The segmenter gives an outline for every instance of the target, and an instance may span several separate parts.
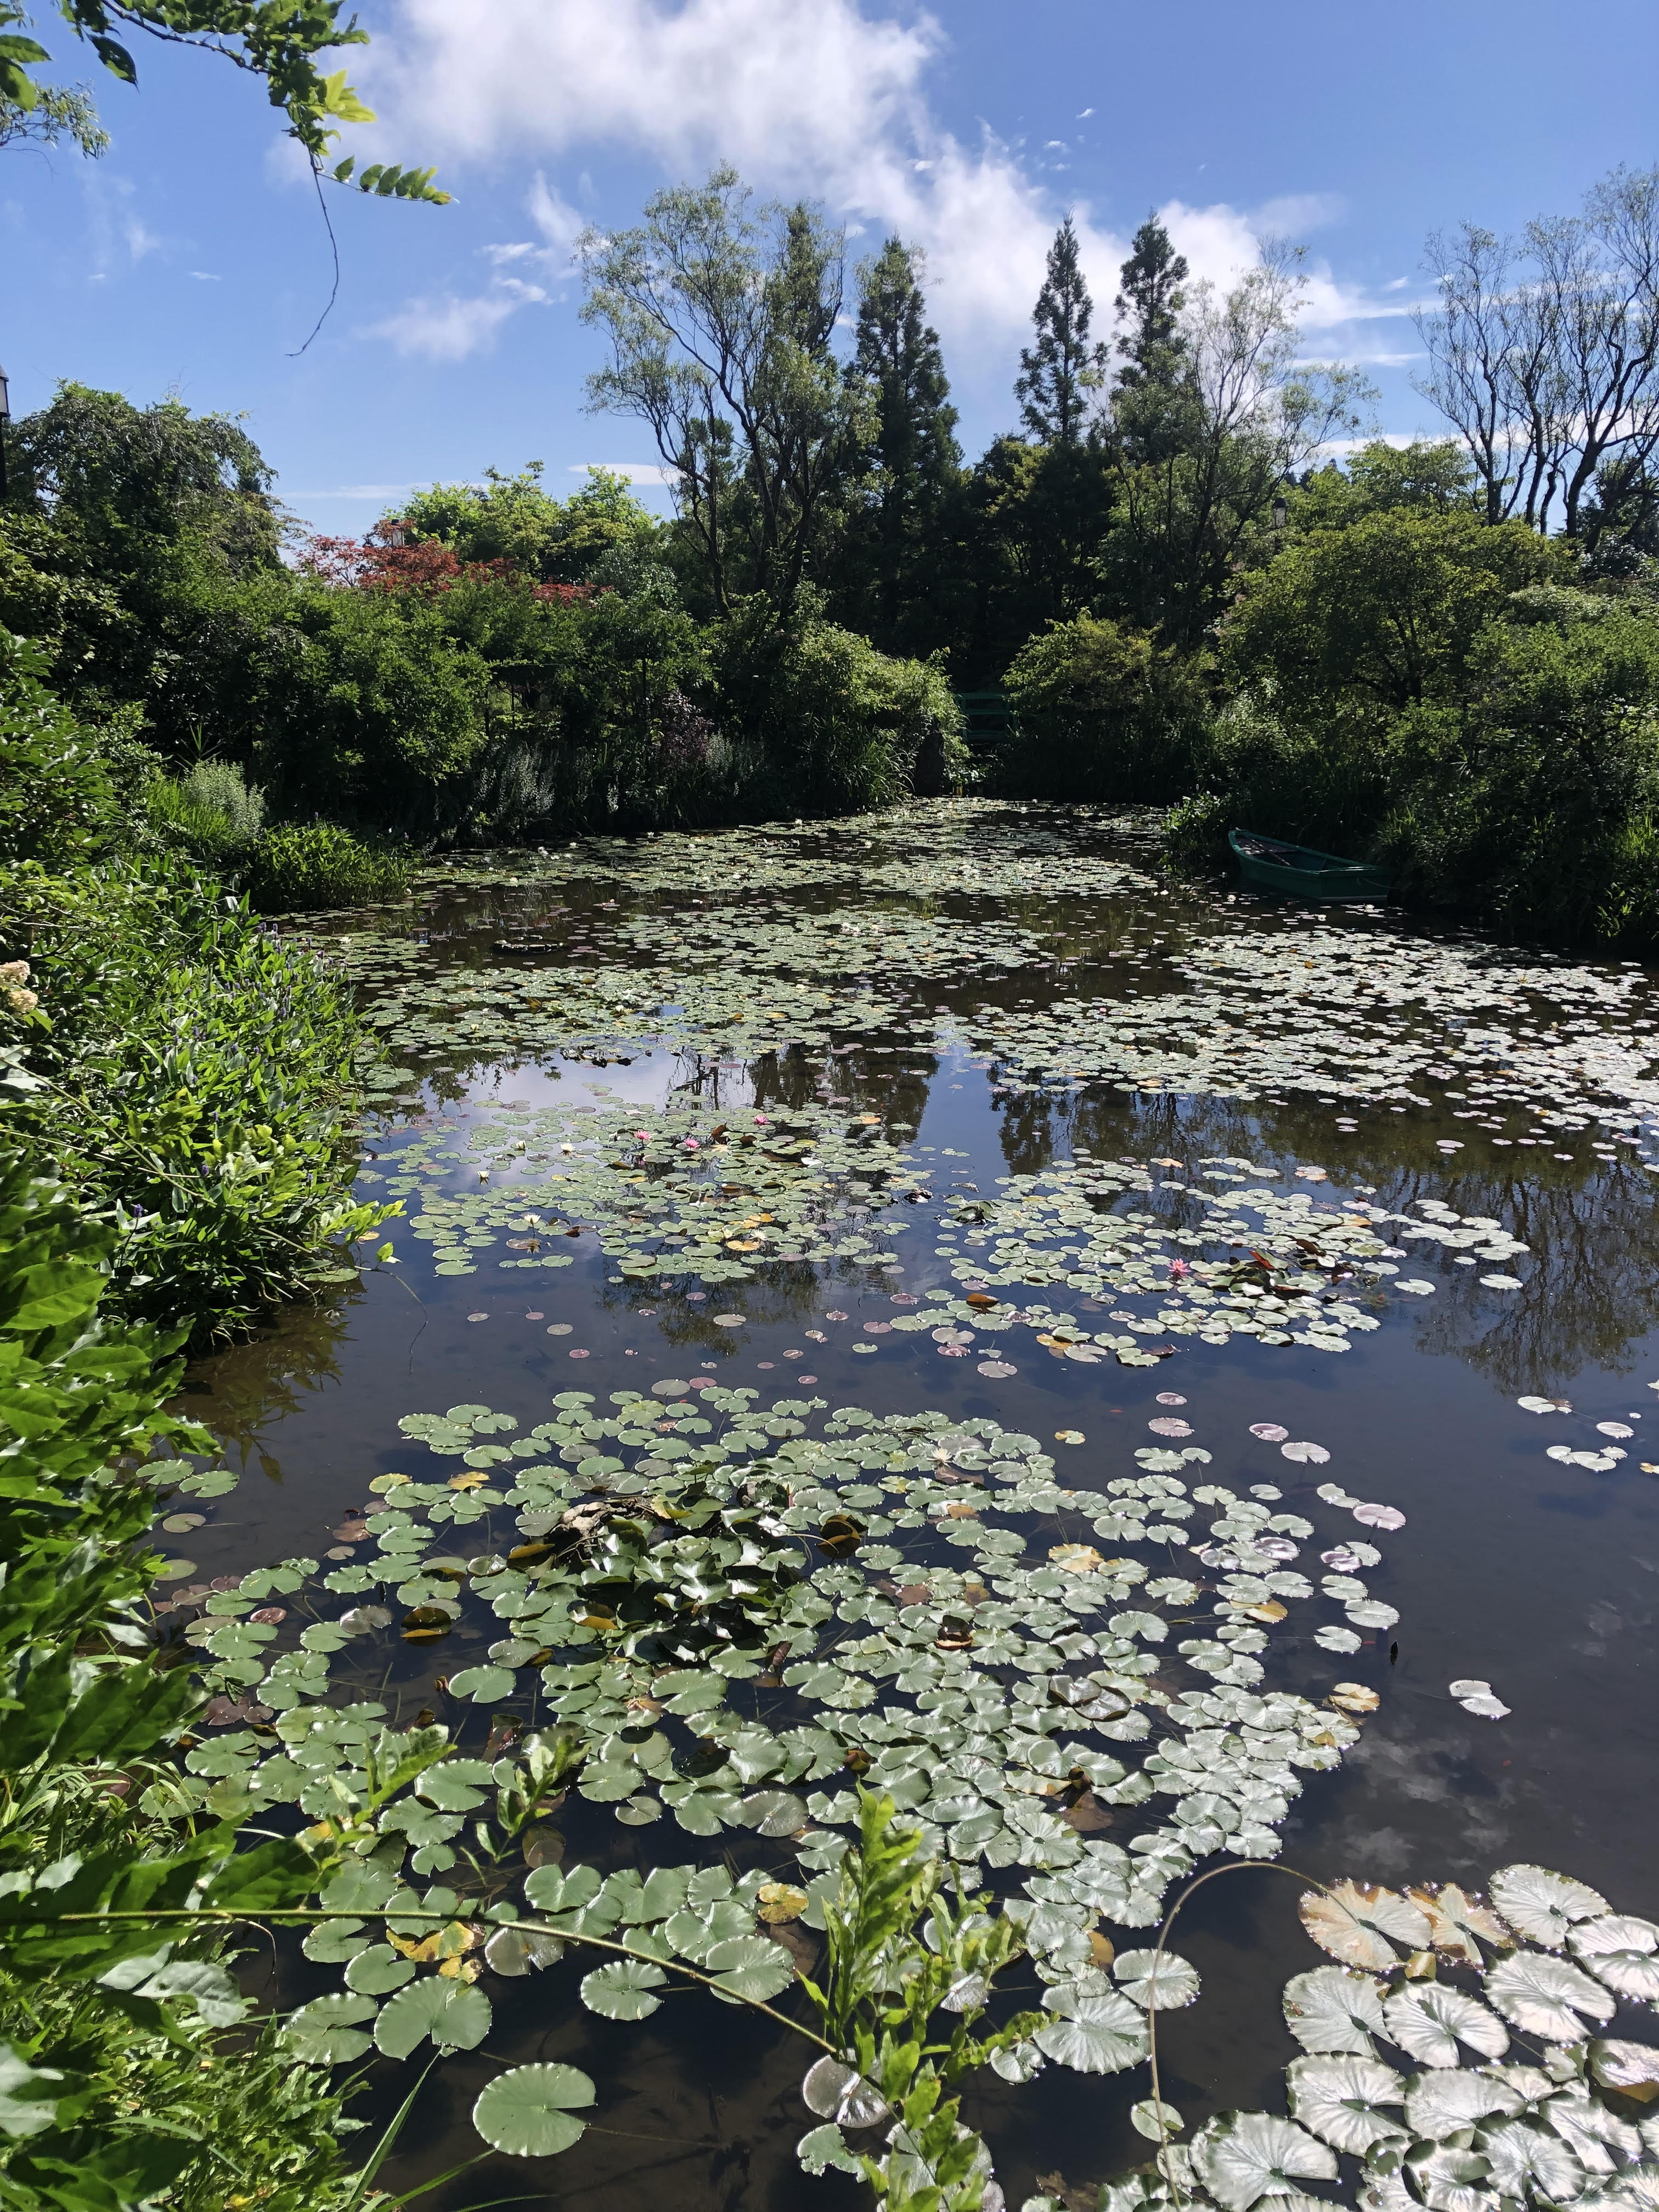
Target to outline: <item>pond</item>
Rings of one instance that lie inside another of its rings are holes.
[[[188,1407],[223,1438],[226,1465],[169,1507],[169,1632],[229,1655],[218,1739],[268,1751],[292,1688],[441,1718],[474,1759],[561,1717],[599,1741],[523,1844],[532,1865],[722,1869],[750,1915],[759,1878],[800,1898],[830,1878],[861,1772],[1036,1920],[1020,2002],[1146,1944],[1187,1870],[1237,1855],[1319,1877],[1479,1885],[1507,1861],[1562,1868],[1633,1914],[1656,1911],[1653,1658],[1659,1569],[1659,1006],[1642,969],[1521,951],[1371,908],[1309,908],[1163,878],[1133,819],[945,800],[880,817],[476,857],[428,878],[410,912],[323,918],[314,933],[356,975],[389,1060],[374,1070],[359,1195],[404,1203],[390,1261],[192,1373]],[[491,2157],[439,2191],[448,2206],[532,2196],[691,2211],[860,2201],[851,2179],[799,2175],[801,2048],[763,2016],[674,1988],[638,2023],[584,2008],[574,1957],[534,1974],[484,1974],[489,2033],[432,2074],[381,2181],[401,2191],[474,2155],[470,2106],[501,2063],[564,2062],[599,2085],[589,2131],[554,2164]],[[1253,1869],[1200,1890],[1176,1933],[1204,1994],[1159,2027],[1163,2093],[1187,2118],[1262,2100],[1289,2056],[1278,1987],[1310,1961],[1291,1881]],[[1127,2118],[1148,2077],[1050,2064],[1028,2081],[976,2076],[963,2113],[988,2138],[1007,2201],[1091,2187],[1149,2153]],[[465,1808],[409,1828],[415,1875],[467,1886]],[[577,1601],[547,1601],[534,1571],[574,1524],[589,1564]],[[817,1970],[820,1914],[760,1923],[788,1969]],[[339,1987],[339,1964],[292,1952],[279,1962],[284,2002]],[[605,1565],[605,1515],[649,1510],[651,1543]],[[380,2059],[368,2116],[392,2112],[420,2063]]]

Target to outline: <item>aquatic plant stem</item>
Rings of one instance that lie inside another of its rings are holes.
[[[1157,2048],[1157,1993],[1158,1966],[1170,1933],[1181,1910],[1196,1891],[1217,1878],[1230,1873],[1261,1870],[1285,1874],[1326,1894],[1330,1894],[1328,1885],[1281,1862],[1267,1860],[1240,1860],[1229,1862],[1197,1877],[1182,1890],[1162,1921],[1154,1949],[1150,1988],[1153,2000],[1148,2005],[1149,2061],[1153,2101],[1159,2133],[1159,2166],[1180,2203],[1187,2201],[1171,2166],[1166,2161],[1170,2145],[1161,2090]]]

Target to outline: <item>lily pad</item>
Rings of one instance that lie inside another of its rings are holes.
[[[570,2148],[584,2132],[585,2124],[573,2115],[593,2105],[597,2093],[592,2081],[578,2069],[558,2063],[538,2063],[513,2068],[498,2075],[483,2088],[473,2106],[472,2121],[477,2132],[495,2151],[522,2157],[550,2157]]]

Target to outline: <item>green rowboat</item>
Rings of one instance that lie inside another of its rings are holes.
[[[1249,831],[1235,830],[1229,833],[1229,842],[1244,881],[1252,886],[1300,898],[1317,900],[1376,900],[1387,897],[1393,880],[1388,871]]]

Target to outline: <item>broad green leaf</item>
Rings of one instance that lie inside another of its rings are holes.
[[[1645,1919],[1624,1916],[1607,1916],[1579,1923],[1571,1931],[1567,1942],[1576,1960],[1609,1989],[1624,1997],[1652,2004],[1659,2002],[1659,1929]]]
[[[1294,2059],[1285,2070],[1290,2108],[1296,2119],[1339,2151],[1364,2155],[1376,2143],[1407,2134],[1401,2123],[1379,2108],[1401,2103],[1404,2092],[1401,2078],[1394,2069],[1372,2058],[1347,2055],[1319,2055]]]
[[[1148,2048],[1146,2015],[1116,1990],[1095,1991],[1066,1990],[1048,1991],[1043,2004],[1060,2015],[1037,2032],[1032,2040],[1048,2059],[1085,2073],[1115,2073],[1145,2059]]]
[[[1112,1960],[1112,1974],[1127,1996],[1143,2010],[1181,2008],[1193,2002],[1199,1995],[1200,1978],[1187,1960],[1167,1951],[1160,1956],[1152,1949],[1121,1952]]]
[[[642,1960],[623,1959],[611,1960],[584,1977],[579,1986],[582,2003],[602,2016],[620,2021],[637,2021],[658,2010],[662,2000],[650,1993],[668,1983],[668,1975],[659,1967]]]
[[[361,2057],[372,2048],[371,2037],[361,2032],[358,2023],[374,2019],[379,2008],[371,1996],[353,1993],[332,1993],[313,2001],[289,2016],[280,2031],[283,2048],[301,2063],[328,2066]]]
[[[1453,2067],[1461,2063],[1460,2041],[1484,2058],[1500,2058],[1509,2048],[1509,2035],[1500,2019],[1474,1997],[1448,1984],[1427,1981],[1406,1985],[1389,1997],[1384,2008],[1389,2038],[1412,2057],[1431,2067]]]
[[[535,1929],[510,1923],[497,1929],[484,1945],[483,1959],[493,1972],[508,1977],[520,1977],[556,1962],[563,1955],[565,1946],[560,1940]]]
[[[391,1946],[380,1943],[358,1952],[348,1964],[344,1978],[347,1988],[368,1996],[386,1996],[401,1988],[414,1978],[418,1970],[414,1962],[395,1951]]]
[[[1486,1975],[1486,1992],[1492,2005],[1524,2033],[1561,2043],[1581,2041],[1588,2033],[1579,2014],[1600,2022],[1612,2017],[1616,2003],[1601,1984],[1565,1960],[1524,1951],[1499,1960]]]
[[[1495,2114],[1512,2114],[1524,2101],[1519,2091],[1493,2072],[1442,2069],[1415,2075],[1407,2086],[1406,2123],[1413,2137],[1439,2142]]]
[[[489,2032],[493,2012],[489,2000],[478,1988],[460,1980],[432,1974],[396,1993],[380,2012],[375,2026],[374,2042],[385,2056],[404,2059],[428,2037],[440,2051],[475,2048]]]
[[[498,1665],[486,1664],[461,1670],[450,1677],[449,1686],[452,1693],[477,1704],[497,1702],[512,1695],[515,1686],[515,1678],[511,1668]]]
[[[1493,1876],[1491,1885],[1492,1901],[1510,1927],[1529,1940],[1552,1948],[1560,1948],[1574,1923],[1593,1917],[1607,1915],[1609,1908],[1600,1894],[1583,1883],[1538,1866],[1522,1863],[1506,1867]]]
[[[1267,2113],[1233,2112],[1219,2115],[1205,2127],[1191,2147],[1194,2168],[1216,2200],[1231,2212],[1246,2212],[1263,2198],[1300,2194],[1295,2185],[1304,2179],[1335,2179],[1339,2170],[1333,2149],[1289,2120]]]
[[[1414,1950],[1429,1945],[1430,1923],[1421,1910],[1397,1893],[1376,1885],[1344,1880],[1333,1885],[1328,1892],[1304,1893],[1299,1911],[1304,1925],[1315,1942],[1344,1964],[1374,1972],[1386,1972],[1400,1963],[1395,1942]]]
[[[1310,1970],[1291,1978],[1285,1985],[1282,2004],[1287,2027],[1305,2050],[1316,2052],[1351,2052],[1367,2057],[1375,2056],[1371,2037],[1385,2033],[1384,2008],[1378,1983],[1369,1977],[1347,1969],[1327,1966]]]
[[[499,2153],[522,2157],[552,2156],[571,2147],[584,2131],[585,2123],[574,2118],[574,2112],[592,2106],[596,2092],[592,2080],[579,2069],[556,2063],[518,2066],[498,2075],[482,2091],[472,2109],[473,2125],[481,2137]]]
[[[718,1977],[714,1994],[731,2001],[770,2001],[795,1977],[793,1958],[782,1945],[757,1935],[732,1938],[712,1947],[702,1957],[702,1967]]]

